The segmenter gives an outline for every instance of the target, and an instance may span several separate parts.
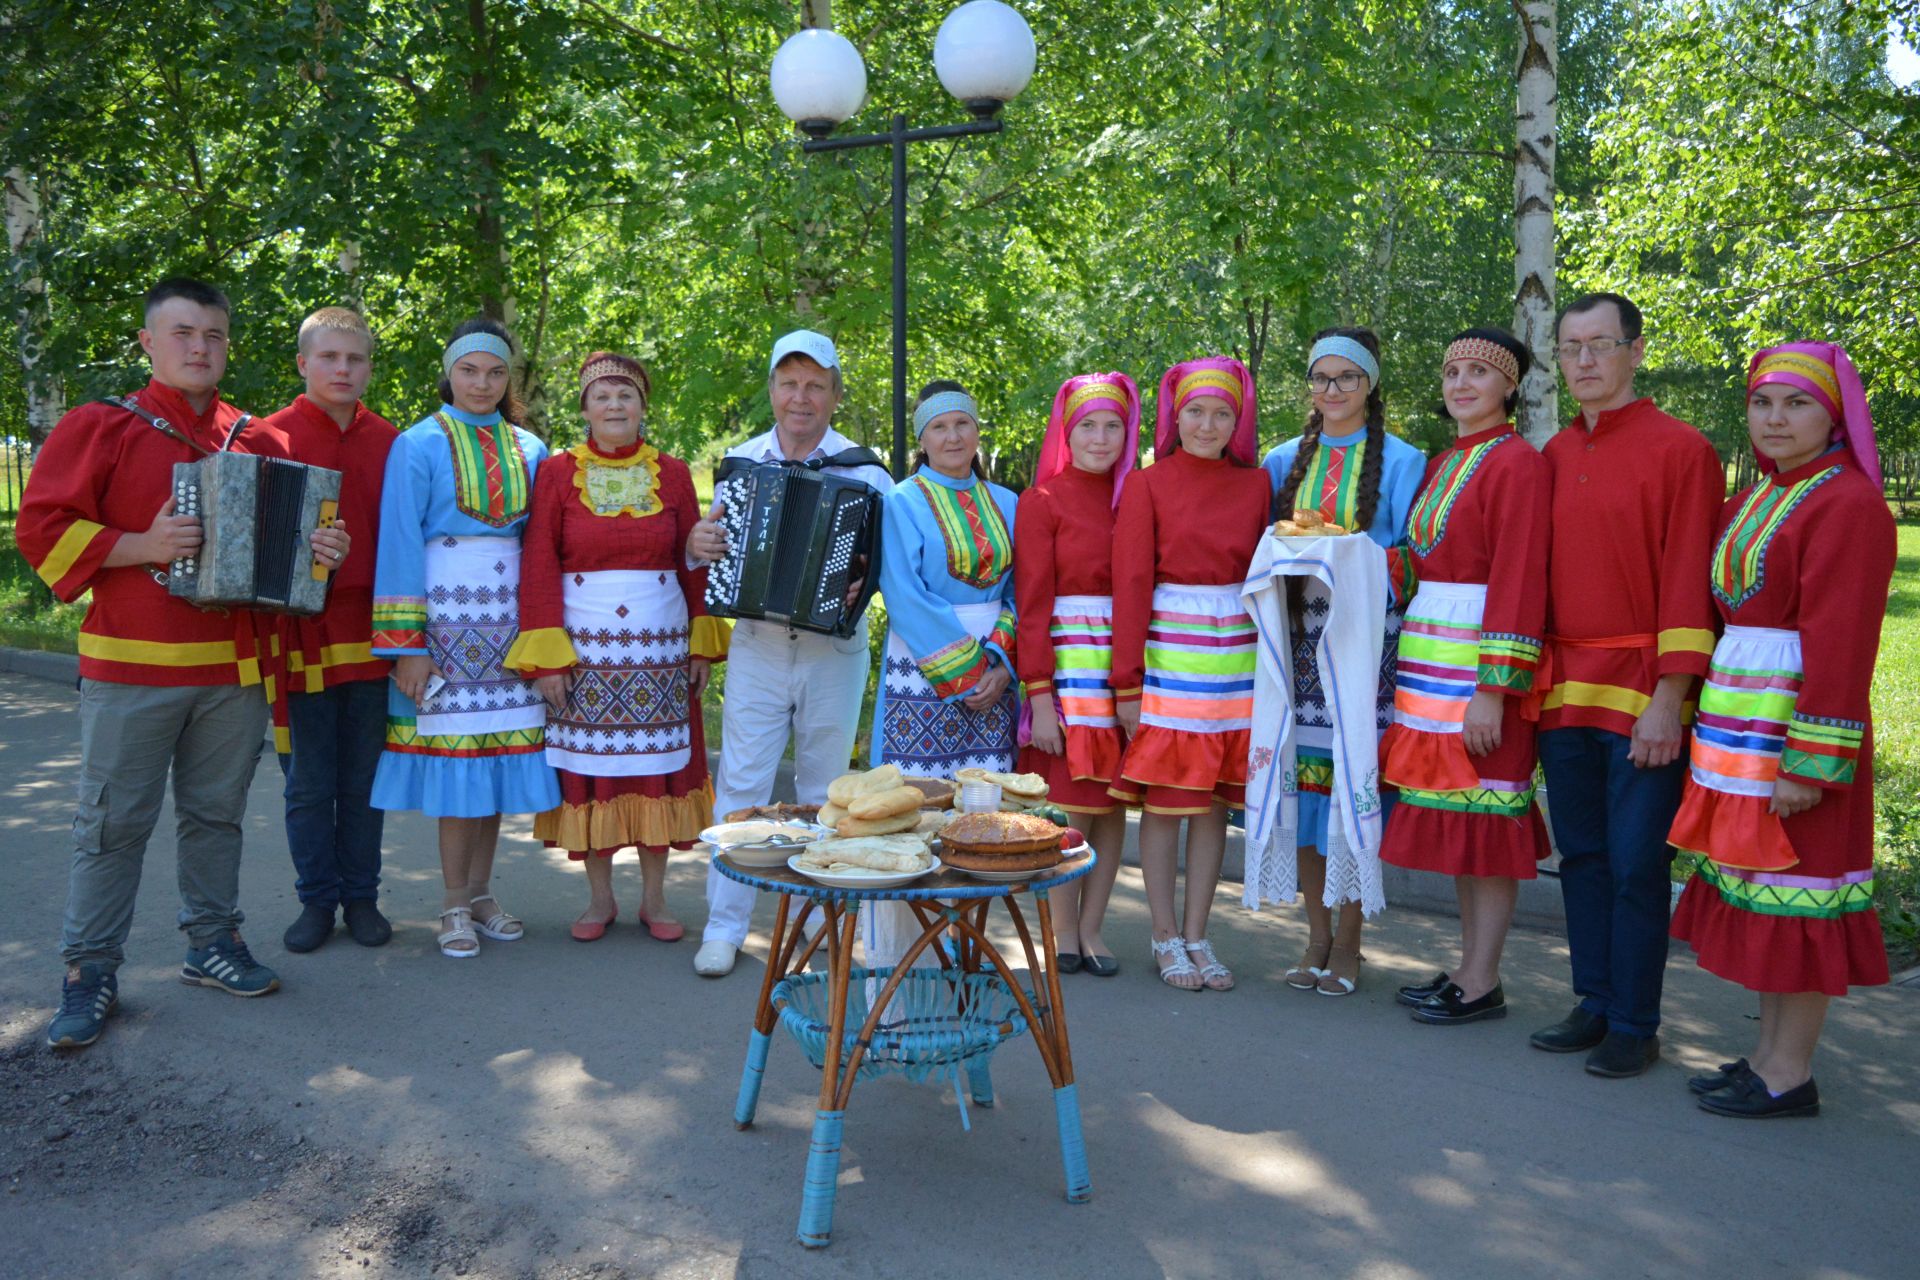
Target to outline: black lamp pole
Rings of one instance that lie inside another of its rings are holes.
[[[811,136],[802,145],[806,153],[885,145],[892,147],[892,237],[893,405],[894,427],[893,473],[896,480],[905,478],[907,457],[907,327],[906,220],[908,180],[907,143],[1001,132],[1003,124],[995,115],[1002,103],[990,100],[966,104],[979,118],[969,123],[908,129],[905,115],[894,114],[890,132],[836,137],[827,136],[833,127],[829,121],[803,121],[800,127]]]

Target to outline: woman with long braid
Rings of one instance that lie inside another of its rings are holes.
[[[1386,431],[1380,380],[1378,337],[1365,328],[1329,328],[1315,335],[1308,357],[1308,386],[1314,403],[1302,436],[1278,445],[1263,461],[1274,488],[1274,514],[1285,519],[1297,509],[1316,511],[1322,519],[1368,535],[1388,550],[1393,599],[1380,602],[1385,635],[1375,725],[1381,733],[1391,724],[1395,646],[1411,584],[1403,549],[1407,516],[1425,469],[1422,451]],[[1362,914],[1359,902],[1343,903],[1336,928],[1332,910],[1323,902],[1326,874],[1325,847],[1333,772],[1332,745],[1334,727],[1314,657],[1331,608],[1325,587],[1315,581],[1289,588],[1289,606],[1297,614],[1292,654],[1299,786],[1298,873],[1311,934],[1307,952],[1284,977],[1290,986],[1331,996],[1351,994],[1359,977]]]

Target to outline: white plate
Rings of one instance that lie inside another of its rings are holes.
[[[931,865],[923,871],[904,873],[891,873],[874,871],[828,872],[813,870],[798,865],[802,854],[794,854],[787,861],[788,869],[827,887],[850,889],[880,889],[900,887],[939,871],[943,865],[939,858],[931,855]]]
[[[815,840],[834,834],[831,828],[797,819],[752,819],[753,823],[769,823],[805,829],[810,835],[796,844],[773,844],[758,842],[741,844],[728,841],[726,837],[729,830],[739,830],[746,823],[721,823],[704,830],[699,838],[716,851],[730,856],[738,866],[761,869],[784,866],[794,851]]]
[[[973,870],[959,867],[953,869],[971,877],[988,883],[1017,883],[1043,876],[1052,875],[1060,866],[1081,856],[1088,851],[1089,846],[1084,843],[1062,853],[1061,861],[1049,867],[1012,871],[993,872]]]

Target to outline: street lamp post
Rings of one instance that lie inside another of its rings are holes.
[[[893,114],[889,132],[831,137],[834,128],[857,112],[866,98],[866,70],[856,47],[835,32],[818,29],[803,31],[785,41],[774,58],[769,76],[778,107],[808,136],[802,147],[806,154],[885,145],[892,149],[892,382],[894,427],[893,472],[896,479],[905,478],[907,451],[907,147],[908,143],[1001,132],[1000,109],[1026,87],[1035,66],[1036,48],[1030,28],[1017,12],[998,0],[969,0],[947,16],[936,35],[934,58],[941,84],[968,108],[975,120],[958,124],[909,128],[905,115]]]

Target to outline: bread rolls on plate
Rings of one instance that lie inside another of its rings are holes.
[[[873,770],[842,775],[831,782],[828,788],[828,800],[843,807],[850,807],[855,798],[897,788],[902,785],[903,774],[896,765],[884,765]]]
[[[821,825],[833,828],[849,817],[848,810],[843,806],[830,801],[818,810],[815,820]]]
[[[884,818],[868,820],[850,816],[835,824],[835,831],[839,837],[874,837],[912,831],[919,825],[921,811],[916,807],[905,812]]]
[[[847,807],[847,813],[854,818],[864,820],[877,820],[919,810],[924,798],[923,793],[914,787],[902,785],[891,789],[857,796]]]

